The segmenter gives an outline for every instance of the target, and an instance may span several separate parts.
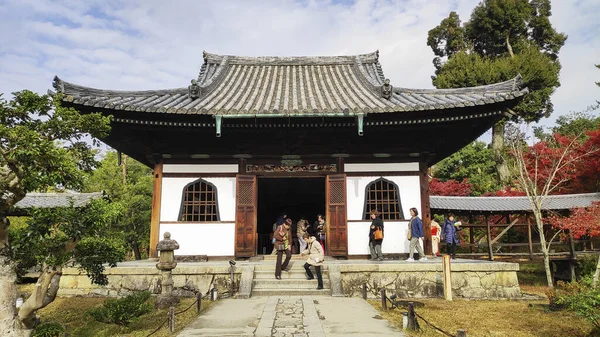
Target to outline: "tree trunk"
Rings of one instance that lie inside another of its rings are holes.
[[[15,271],[6,256],[0,254],[0,336],[6,336],[25,337],[30,336],[31,330],[26,329],[17,318],[17,314],[15,305],[17,296],[16,277]]]
[[[593,277],[593,286],[596,287],[598,283],[599,275],[600,277],[600,256],[599,256],[596,269],[594,274]]]
[[[492,129],[492,148],[496,165],[496,170],[500,181],[502,185],[508,185],[510,178],[510,172],[507,164],[504,158],[504,146],[505,126],[505,122],[501,121],[494,125]]]
[[[536,222],[536,226],[539,232],[540,244],[544,260],[544,265],[548,286],[548,287],[552,288],[554,287],[550,267],[550,260],[549,251],[544,232],[543,225],[543,219],[540,211],[534,210],[534,214]]]
[[[133,249],[134,255],[136,260],[141,260],[141,255],[138,243],[137,244],[137,240],[133,239],[135,240],[131,240],[131,244]]]
[[[514,55],[512,47],[510,43],[508,32],[506,36],[506,41],[507,49],[512,59],[513,57],[514,59]]]
[[[62,274],[62,267],[58,267],[54,269],[45,266],[42,271],[36,283],[34,291],[31,295],[23,304],[20,308],[18,314],[19,319],[25,327],[32,329],[35,327],[36,321],[36,311],[50,304],[55,298],[59,288],[60,278]]]

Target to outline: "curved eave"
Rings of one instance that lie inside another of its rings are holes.
[[[219,67],[211,70],[210,78],[206,79],[199,98],[191,99],[187,88],[140,91],[127,91],[105,90],[76,85],[55,77],[53,87],[64,96],[63,100],[79,106],[154,113],[206,115],[220,115],[226,118],[282,117],[355,116],[361,114],[425,111],[462,108],[515,102],[529,91],[523,88],[520,76],[505,82],[469,88],[447,89],[416,89],[394,88],[389,98],[383,98],[378,92],[383,73],[377,63],[366,64],[361,61],[375,59],[375,53],[353,56],[353,64],[342,63],[334,65],[286,65],[268,66],[246,65],[245,62],[258,62],[253,58],[241,58],[223,61]],[[339,57],[347,61],[351,57]],[[218,57],[208,54],[209,59]]]

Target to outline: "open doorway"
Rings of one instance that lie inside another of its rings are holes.
[[[258,180],[257,235],[258,239],[257,246],[257,254],[270,254],[273,246],[270,240],[270,235],[272,231],[272,226],[280,215],[284,212],[293,220],[294,224],[303,216],[312,224],[316,219],[317,214],[324,214],[325,210],[325,178],[318,177],[314,178],[306,178],[302,177],[294,178],[278,178],[260,177]]]

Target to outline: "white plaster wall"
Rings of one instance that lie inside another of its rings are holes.
[[[171,238],[177,241],[180,247],[175,253],[177,255],[196,255],[219,256],[234,256],[235,222],[223,223],[181,223],[177,224],[169,223],[160,225],[160,238],[163,238],[163,233],[167,231],[171,233]]]
[[[382,251],[384,254],[401,253],[408,253],[409,246],[409,242],[407,239],[408,225],[408,221],[384,221],[384,239],[382,245]],[[371,223],[370,221],[366,221],[362,222],[348,222],[348,255],[359,255],[370,254],[369,247],[369,227]]]
[[[348,220],[362,220],[364,208],[366,186],[373,181],[381,178],[381,176],[370,176],[366,177],[347,177],[347,216]],[[410,218],[409,208],[414,207],[420,210],[421,204],[421,200],[419,176],[382,176],[398,185],[402,208],[405,218]],[[385,235],[382,247],[383,253],[407,253],[409,246],[407,235],[408,230],[407,221],[384,221]],[[348,255],[355,255],[369,254],[368,241],[369,228],[371,221],[348,222],[348,223]]]
[[[163,164],[163,173],[238,173],[238,165],[234,164],[170,164]]]
[[[344,164],[344,172],[382,172],[415,171],[419,171],[419,164],[415,162],[411,163],[381,163],[349,164]]]
[[[366,177],[347,177],[347,214],[348,220],[363,220],[363,214],[365,198],[365,190],[367,185],[373,181],[382,177],[380,176],[370,176]],[[421,205],[420,185],[419,176],[382,176],[386,179],[396,183],[399,189],[400,199],[404,217],[410,219],[409,210],[411,207],[415,207],[422,213],[420,209]]]
[[[182,200],[184,187],[188,184],[199,179],[198,177],[194,178],[179,178],[163,177],[162,184],[162,191],[160,221],[178,221],[178,217]],[[217,189],[218,208],[221,221],[235,221],[235,199],[236,177],[230,177],[222,178],[214,177],[201,178],[213,184]],[[189,225],[186,222],[185,226]]]

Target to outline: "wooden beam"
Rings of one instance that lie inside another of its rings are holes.
[[[496,237],[492,240],[491,244],[493,244],[497,242],[508,230],[514,226],[519,219],[520,218],[516,218]]]
[[[473,253],[474,253],[474,248],[473,243],[474,245],[473,227],[469,227],[469,241],[471,245],[470,248],[470,252]],[[472,223],[473,221],[473,216],[471,215],[469,215],[469,223]]]
[[[491,240],[491,228],[489,222],[488,216],[486,214],[485,218],[485,222],[487,226],[487,233],[488,251],[488,257],[490,261],[494,261],[492,245]]]
[[[158,253],[156,249],[159,240],[160,222],[160,214],[162,191],[162,186],[163,164],[161,160],[160,162],[154,165],[153,181],[152,211],[151,216],[151,224],[149,250],[149,258],[158,258]]]

